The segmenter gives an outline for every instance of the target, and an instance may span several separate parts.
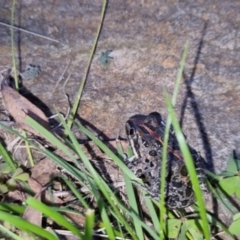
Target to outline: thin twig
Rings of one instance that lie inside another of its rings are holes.
[[[60,41],[44,36],[30,31],[23,29],[19,27],[15,27],[5,23],[1,22],[0,21],[0,25],[2,25],[8,27],[12,29],[21,31],[27,33],[43,38],[54,42],[61,43]]]
[[[14,14],[16,1],[14,0],[13,0],[12,4],[11,13],[11,45],[12,57],[13,69],[13,73],[15,84],[16,89],[18,92],[19,87],[17,70],[15,54],[15,49],[14,38],[14,34],[12,26],[13,26],[14,18]]]
[[[54,92],[63,78],[63,77],[71,62],[71,60],[70,60],[64,69],[56,84],[55,85],[55,86],[52,92],[51,93],[52,96]]]

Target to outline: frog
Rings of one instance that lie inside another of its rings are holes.
[[[124,159],[128,168],[130,168],[137,177],[142,179],[144,183],[144,187],[149,195],[154,199],[159,201],[161,198],[160,194],[161,176],[163,141],[166,125],[160,113],[156,112],[153,112],[147,115],[138,114],[133,116],[128,119],[125,126],[127,138],[130,146],[133,152],[133,157]],[[180,149],[175,133],[172,127],[170,129],[167,150],[166,178],[165,191],[165,204],[168,209],[183,209],[193,204],[195,200],[195,195],[183,156]],[[206,181],[206,176],[205,172],[206,162],[197,151],[188,145],[191,154],[193,159],[201,190],[204,192],[208,192]]]

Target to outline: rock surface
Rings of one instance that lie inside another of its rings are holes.
[[[176,106],[176,110],[189,143],[203,155],[213,166],[215,171],[219,172],[225,168],[229,156],[235,148],[239,152],[240,142],[240,111],[239,107],[240,97],[240,14],[240,4],[239,0],[227,1],[221,0],[212,2],[200,0],[192,1],[161,1],[157,0],[151,1],[114,0],[109,2],[101,34],[78,112],[79,116],[97,128],[110,138],[116,138],[119,134],[124,137],[124,124],[129,117],[138,113],[148,114],[153,111],[159,111],[166,120],[167,112],[162,90],[165,86],[168,92],[172,93],[184,45],[188,42],[189,48],[185,71],[185,79],[181,85]],[[18,30],[14,31],[14,37],[17,53],[17,60],[21,71],[30,63],[40,65],[43,72],[37,80],[24,82],[25,87],[36,96],[54,113],[54,106],[66,114],[68,105],[62,89],[66,78],[71,73],[70,79],[66,84],[65,91],[73,102],[83,75],[100,20],[102,2],[93,0],[77,1],[56,1],[24,0],[16,4],[14,25],[52,39],[48,40],[35,35]],[[0,70],[2,71],[12,66],[10,28],[0,24],[0,49],[1,53]],[[10,24],[11,8],[11,1],[2,0],[0,12],[0,22]],[[101,53],[111,49],[109,62],[106,66],[99,61]],[[64,77],[56,89],[55,86],[63,73]],[[69,63],[66,73],[63,71]]]

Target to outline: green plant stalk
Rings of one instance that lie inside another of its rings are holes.
[[[31,150],[29,145],[29,141],[25,141],[26,148],[28,157],[30,164],[31,168],[32,167],[35,165],[34,162]],[[23,134],[23,135],[26,139],[27,137],[26,132],[24,129]]]
[[[75,150],[77,150],[79,155],[88,169],[101,191],[112,207],[113,208],[118,220],[123,224],[131,235],[133,239],[136,239],[136,237],[129,225],[123,217],[116,205],[118,201],[114,194],[112,192],[108,185],[103,181],[99,175],[93,168],[87,159],[83,154],[82,150],[78,149]],[[91,133],[80,124],[76,124],[80,129],[82,131],[86,134],[92,139],[100,144],[100,148],[104,144],[100,141]],[[71,132],[69,136],[74,144],[76,140],[72,133]],[[64,127],[67,127],[64,122],[62,122]],[[103,215],[102,217],[107,217],[107,215]],[[78,144],[77,141],[76,144]]]
[[[11,43],[12,59],[13,66],[14,78],[16,90],[20,89],[19,88],[18,78],[16,62],[15,56],[15,52],[14,35],[14,27],[13,29],[14,21],[14,17],[15,5],[16,1],[14,0],[12,1],[11,16]]]
[[[161,229],[159,229],[160,224],[159,220],[159,216],[158,213],[157,213],[154,205],[152,199],[148,198],[145,198],[146,205],[150,214],[150,216],[152,220],[152,222],[154,226],[155,231],[156,231],[158,234]]]
[[[2,155],[3,159],[8,165],[12,171],[16,170],[16,167],[12,158],[5,148],[4,148],[2,144],[0,142],[0,154]]]
[[[7,211],[9,211],[15,214],[20,214],[21,216],[24,212],[26,208],[25,206],[20,206],[16,204],[12,204],[4,202],[1,202],[0,205],[0,210]]]
[[[210,235],[208,223],[207,218],[206,211],[204,203],[202,196],[202,192],[200,188],[199,183],[191,154],[185,141],[185,139],[178,122],[177,119],[176,115],[174,111],[170,100],[168,95],[166,91],[164,91],[164,94],[168,109],[170,117],[172,118],[172,122],[175,132],[180,148],[181,151],[185,160],[185,163],[190,176],[190,179],[193,186],[195,195],[199,206],[199,211],[201,219],[202,219],[204,236],[205,236],[206,240],[210,240]]]
[[[82,125],[78,123],[76,123],[76,124],[80,130],[84,133],[98,146],[112,159],[113,159],[116,164],[120,167],[122,171],[128,175],[131,179],[131,180],[135,181],[139,183],[141,183],[139,180],[132,172],[119,158],[116,154],[115,154],[103,143],[95,136]]]
[[[0,211],[0,220],[2,220],[10,223],[20,229],[24,231],[36,234],[46,238],[46,239],[53,240],[57,240],[57,238],[49,232],[36,225],[33,224],[19,217],[13,215],[9,213],[2,211]]]
[[[173,94],[172,99],[172,103],[173,107],[174,107],[176,103],[177,97],[179,90],[182,77],[184,68],[186,61],[188,50],[188,43],[186,43],[184,47],[184,49],[181,60],[179,70],[178,70],[176,83],[175,85]]]
[[[85,234],[84,238],[87,240],[91,240],[93,235],[92,232],[93,234],[94,220],[94,210],[88,209],[86,213],[85,229],[84,235]]]
[[[125,184],[126,182],[126,188],[127,194],[129,201],[130,208],[138,215],[139,215],[138,207],[134,191],[132,184],[128,176],[124,173],[123,172],[124,180]],[[135,229],[135,231],[139,240],[144,240],[144,237],[141,225],[138,223],[140,222],[133,218],[133,222]]]
[[[71,110],[67,125],[68,125],[69,128],[71,128],[75,116],[80,102],[83,90],[90,68],[91,63],[93,58],[94,53],[96,49],[98,40],[99,38],[102,27],[106,9],[107,4],[107,0],[103,0],[103,4],[101,14],[101,19],[97,32],[93,45],[93,46],[91,50],[90,55],[87,66],[84,73],[79,90],[78,91],[72,110]],[[66,133],[63,134],[66,136]]]
[[[129,177],[124,173],[123,174],[124,180],[126,188],[126,191],[128,196],[130,208],[137,214],[139,215],[139,212],[137,203],[135,194],[134,189]],[[140,240],[143,240],[144,238],[143,231],[141,226],[138,221],[134,218],[133,217],[133,222],[137,236]],[[119,156],[123,156],[124,154],[123,150],[119,143],[117,145],[117,151]]]
[[[55,211],[46,205],[32,197],[28,197],[30,198],[27,198],[26,203],[30,206],[39,211],[45,215],[49,217],[55,221],[55,222],[69,230],[77,236],[83,238],[83,236],[77,227],[76,227],[71,223],[64,218],[61,214]]]
[[[65,177],[61,175],[59,176],[57,176],[57,178],[61,178],[66,184],[73,193],[78,199],[81,204],[82,204],[84,208],[89,209],[90,207],[86,201],[84,199],[79,192],[79,190],[75,188],[75,187],[71,181],[70,181]]]
[[[4,226],[0,224],[0,230],[1,236],[3,234],[9,236],[7,237],[12,237],[9,239],[20,240],[24,240],[24,239],[15,234],[8,229],[4,227]]]
[[[167,158],[167,150],[168,144],[169,134],[171,123],[171,118],[172,117],[168,116],[164,135],[164,140],[162,156],[161,176],[160,196],[161,196],[159,209],[160,207],[160,232],[161,240],[163,240],[164,236],[163,232],[164,230],[164,215],[166,211],[166,209],[164,205],[165,197],[165,186],[166,178]],[[188,48],[188,44],[186,42],[184,49],[181,59],[180,66],[178,71],[177,78],[172,98],[172,105],[174,106],[176,103],[177,96],[179,89],[186,60]]]

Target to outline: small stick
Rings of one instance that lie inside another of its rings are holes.
[[[15,30],[17,30],[31,34],[45,39],[55,42],[60,43],[60,41],[44,36],[27,30],[25,30],[19,27],[15,27],[5,23],[1,22],[0,21],[0,25],[1,25],[11,28]]]

